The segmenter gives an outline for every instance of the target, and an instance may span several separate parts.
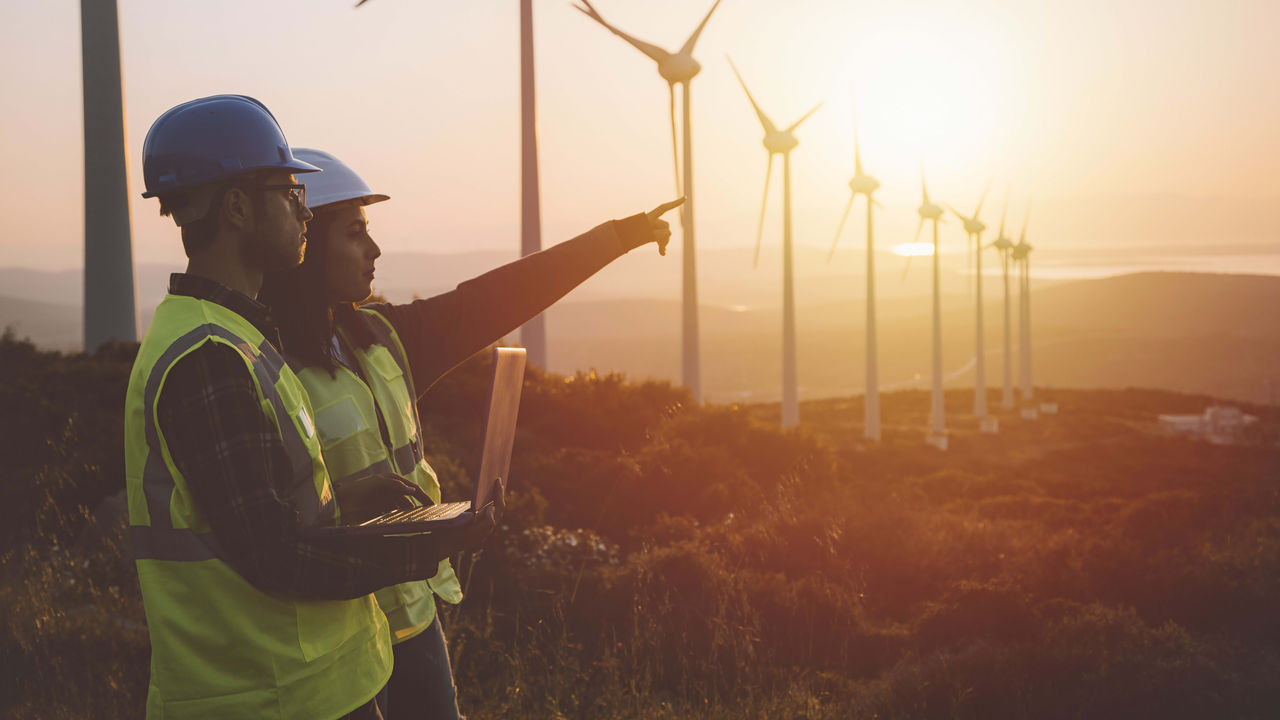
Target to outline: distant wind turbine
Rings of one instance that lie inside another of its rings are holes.
[[[1027,403],[1033,399],[1032,367],[1031,363],[1030,316],[1030,266],[1029,257],[1033,247],[1026,242],[1026,230],[1029,223],[1030,203],[1018,243],[1013,249],[1011,255],[1014,262],[1018,264],[1020,271],[1019,295],[1020,303],[1019,319],[1020,323],[1020,379],[1022,402]]]
[[[1011,301],[1009,280],[1010,264],[1010,254],[1014,247],[1013,241],[1005,235],[1005,226],[1008,204],[1008,193],[1007,193],[997,238],[989,247],[993,247],[999,252],[1002,264],[1004,300],[1003,312],[1004,330],[1002,408],[1009,409],[1013,407],[1012,356],[1011,337]]]
[[[930,430],[925,442],[941,450],[946,450],[948,445],[945,420],[941,342],[940,272],[939,232],[938,225],[942,220],[945,209],[931,201],[927,188],[923,167],[921,168],[923,202],[917,209],[920,219],[913,242],[917,242],[926,219],[933,222],[933,259],[932,270],[933,274],[932,315],[932,382]]]
[[[991,185],[989,181],[972,216],[968,217],[951,207],[952,212],[962,219],[973,253],[975,265],[974,282],[976,307],[975,328],[975,389],[973,414],[980,419],[980,427],[985,432],[992,432],[998,427],[987,421],[983,311],[981,254],[981,236],[986,227],[979,218],[980,212]]]
[[[879,441],[881,437],[878,372],[877,332],[875,302],[874,239],[873,207],[879,204],[872,195],[880,186],[879,180],[865,173],[861,162],[859,141],[855,114],[854,126],[855,164],[854,175],[848,183],[851,194],[836,232],[827,260],[833,257],[839,238],[857,196],[861,194],[867,197],[866,286],[866,317],[865,322],[866,342],[864,416],[864,439]]]
[[[798,424],[798,390],[796,364],[795,316],[792,247],[790,152],[799,144],[793,131],[822,106],[822,102],[815,106],[795,122],[783,130],[779,130],[757,104],[731,59],[730,64],[765,131],[763,144],[769,154],[755,252],[758,261],[765,209],[767,205],[769,183],[774,154],[781,154],[783,159],[783,368],[781,420],[783,428]]]
[[[589,0],[582,0],[583,6],[574,7],[655,61],[660,75],[668,83],[669,89],[672,148],[677,195],[684,194],[686,201],[681,209],[681,223],[683,231],[682,376],[684,384],[692,390],[697,402],[702,402],[700,370],[694,217],[693,164],[691,133],[691,105],[690,82],[701,71],[701,66],[691,55],[705,25],[722,0],[716,0],[700,23],[678,52],[673,53],[628,35],[604,20]],[[684,164],[683,185],[676,151],[675,84],[682,84],[683,146]]]

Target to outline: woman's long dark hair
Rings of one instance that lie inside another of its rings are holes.
[[[364,350],[375,343],[375,337],[357,317],[355,304],[350,302],[330,303],[325,282],[326,258],[325,247],[335,216],[331,210],[321,209],[307,225],[307,244],[303,262],[295,267],[266,274],[258,300],[269,307],[272,318],[279,328],[283,352],[292,364],[324,367],[332,376],[338,369],[331,342],[336,324],[341,325],[356,346]]]

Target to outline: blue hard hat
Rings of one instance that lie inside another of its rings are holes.
[[[224,180],[258,170],[286,170],[296,173],[316,172],[321,169],[295,158],[280,126],[268,109],[256,99],[241,95],[216,95],[183,103],[162,114],[152,125],[145,139],[143,151],[145,198],[185,190],[208,183]]]

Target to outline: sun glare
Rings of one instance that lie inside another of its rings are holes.
[[[864,157],[868,162],[873,159],[882,178],[892,173],[916,175],[922,160],[932,176],[982,174],[999,161],[1009,130],[1012,76],[1016,67],[992,17],[978,18],[941,10],[925,15],[896,10],[868,20],[850,41],[832,100],[843,101],[841,111],[850,114],[854,95]]]
[[[933,255],[933,247],[932,243],[926,242],[913,242],[911,243],[900,243],[892,247],[892,252],[900,256],[910,256]]]

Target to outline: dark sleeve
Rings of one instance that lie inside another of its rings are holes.
[[[387,317],[404,345],[418,394],[425,393],[436,380],[467,358],[524,324],[625,252],[653,240],[653,234],[645,214],[639,214],[628,218],[607,222],[575,238],[527,256],[460,284],[454,291],[404,304],[376,304],[368,306]]]
[[[249,371],[235,349],[211,342],[180,359],[170,371],[158,400],[158,421],[175,463],[220,546],[222,558],[258,589],[307,599],[351,599],[406,580],[429,578],[436,573],[438,559],[424,543],[408,538],[331,538],[307,541],[299,537],[297,513],[286,499],[290,473],[280,436],[262,410]]]

